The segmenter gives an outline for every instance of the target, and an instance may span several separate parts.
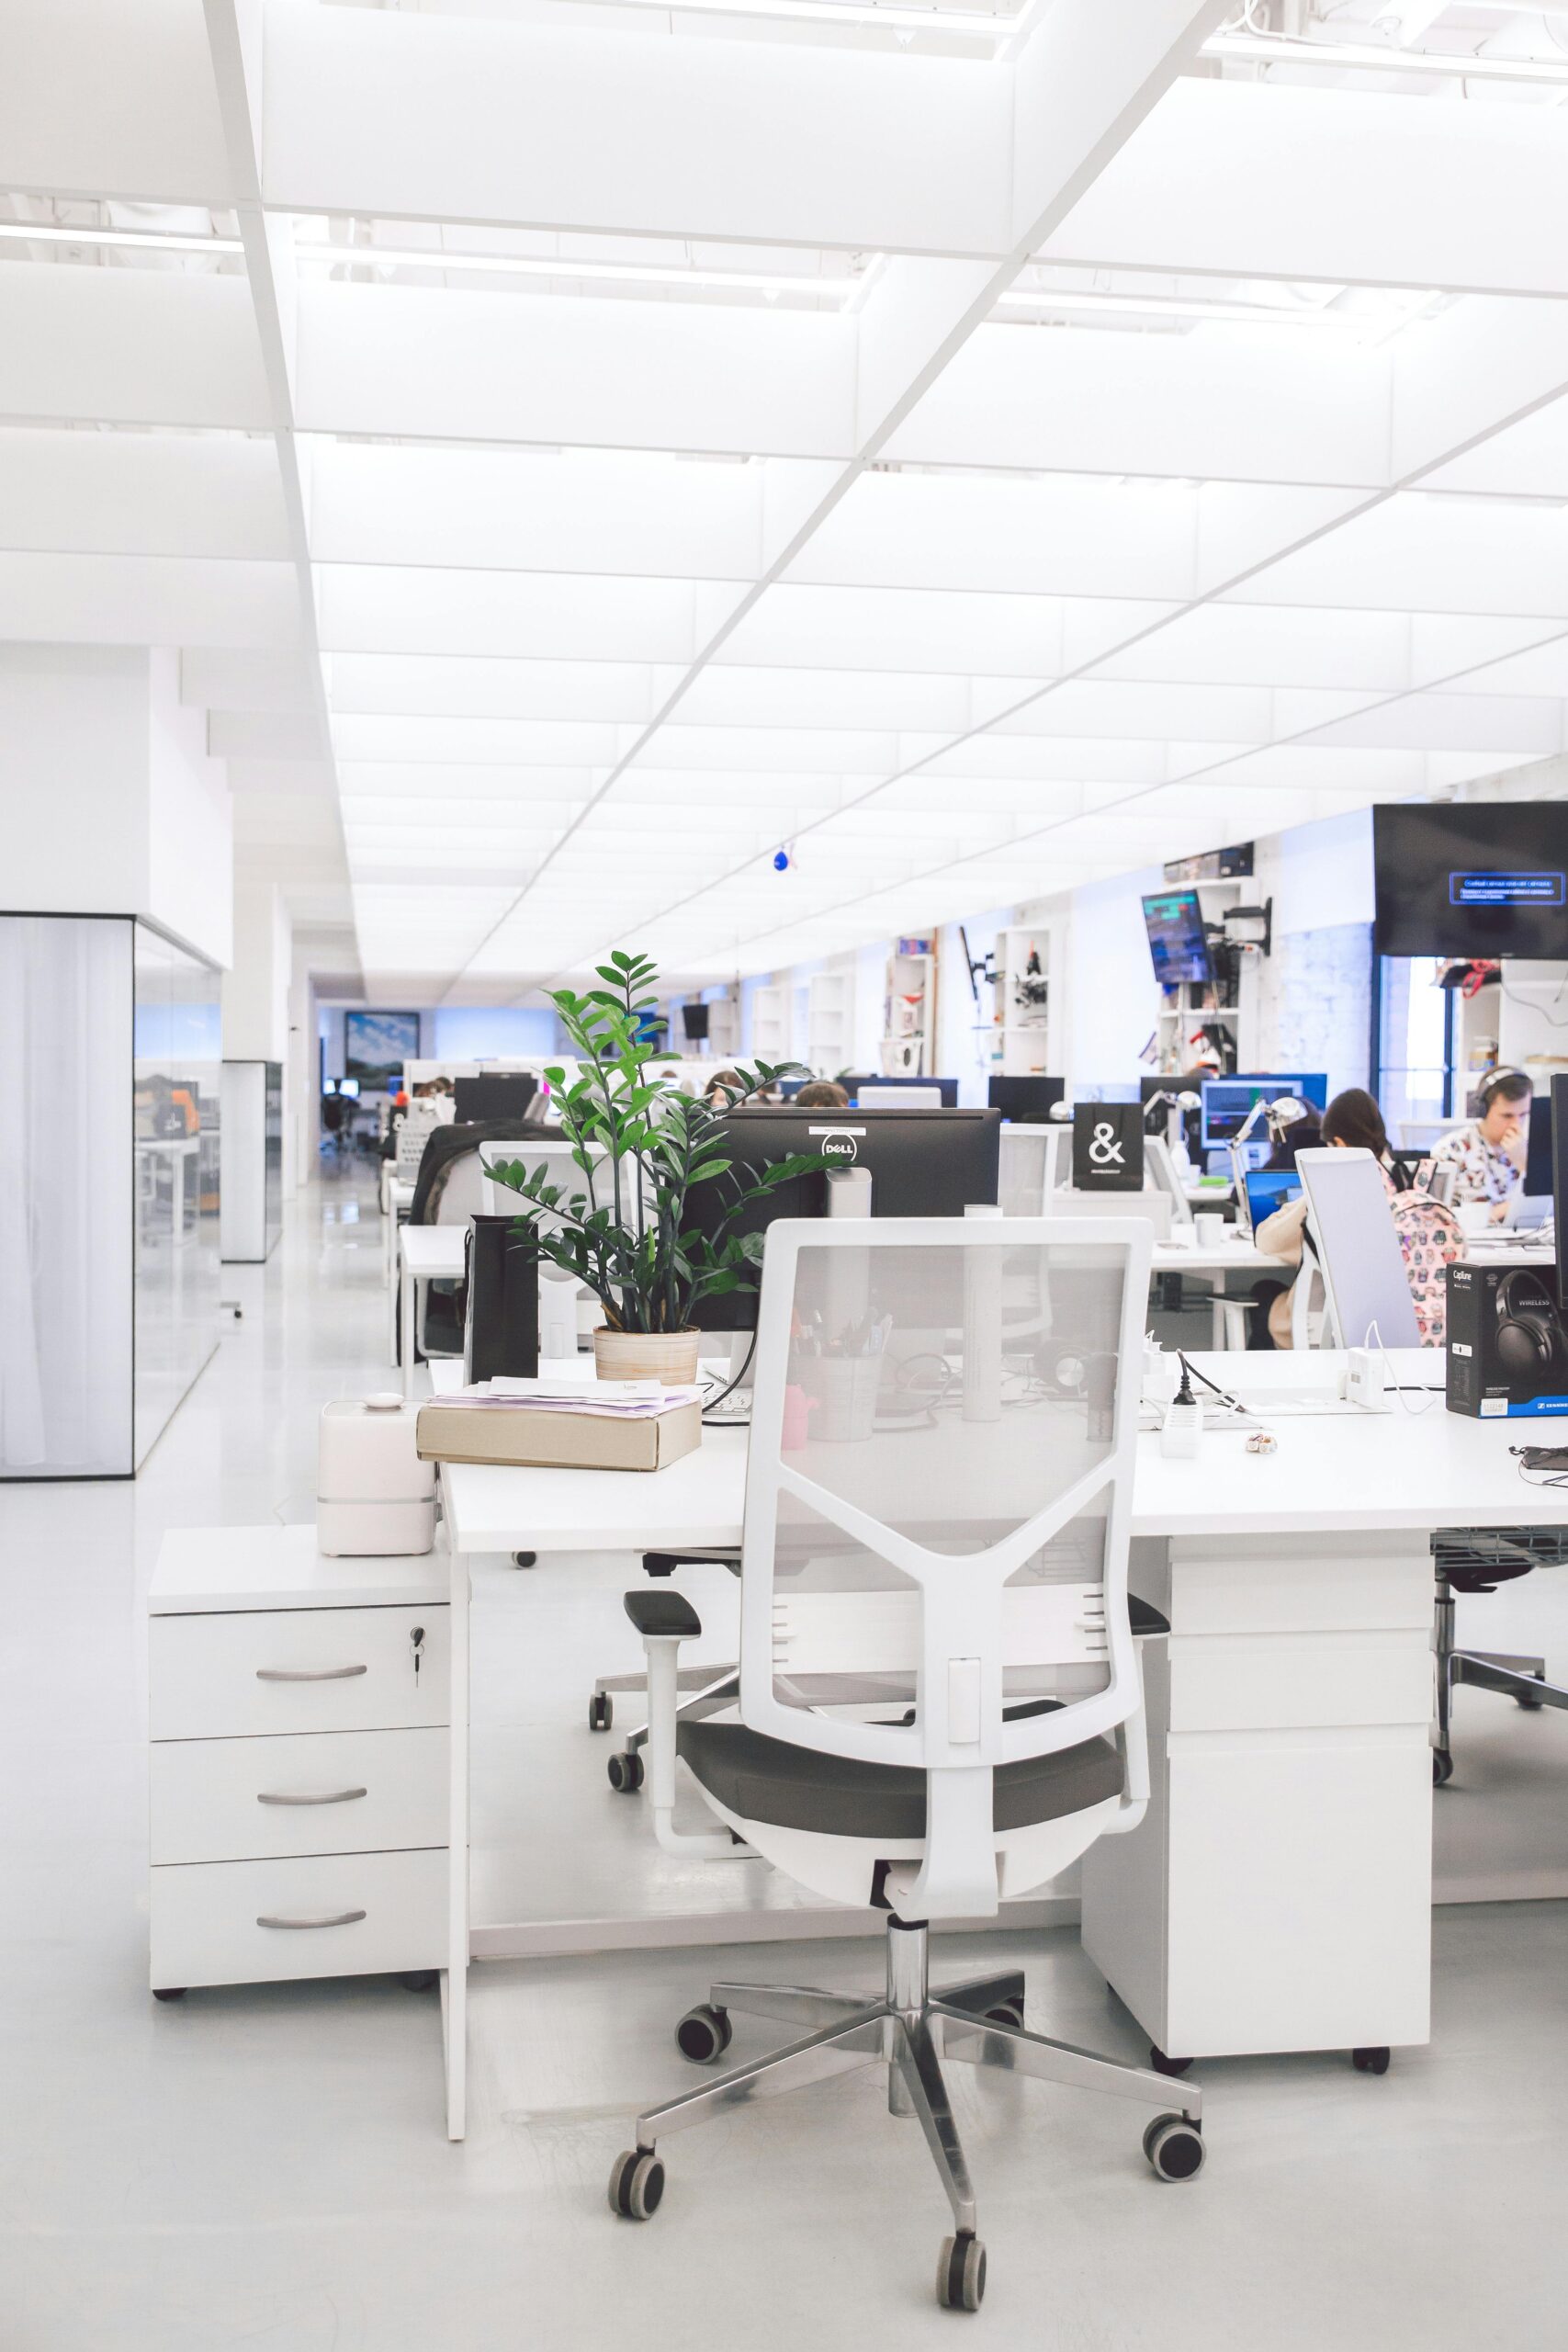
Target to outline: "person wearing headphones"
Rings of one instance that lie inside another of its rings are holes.
[[[1502,1222],[1509,1201],[1522,1182],[1532,1090],[1529,1079],[1517,1069],[1504,1067],[1489,1072],[1477,1090],[1478,1114],[1467,1125],[1443,1138],[1433,1151],[1434,1167],[1454,1170],[1451,1202],[1455,1208],[1475,1204],[1490,1204],[1490,1222]]]

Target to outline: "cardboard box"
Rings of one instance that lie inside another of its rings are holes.
[[[1568,1415],[1568,1329],[1556,1298],[1554,1264],[1549,1258],[1461,1261],[1447,1268],[1447,1406],[1450,1410],[1481,1418],[1527,1418]]]
[[[422,1460],[512,1466],[553,1466],[643,1471],[660,1470],[699,1447],[702,1437],[701,1404],[694,1401],[641,1418],[532,1408],[525,1403],[473,1406],[438,1398],[420,1407],[416,1446]]]

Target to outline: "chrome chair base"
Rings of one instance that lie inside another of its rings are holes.
[[[1545,1660],[1540,1657],[1474,1651],[1456,1647],[1454,1637],[1454,1600],[1451,1591],[1439,1580],[1436,1606],[1435,1665],[1436,1713],[1434,1730],[1434,1779],[1440,1787],[1452,1776],[1451,1725],[1453,1690],[1461,1684],[1511,1698],[1529,1710],[1541,1708],[1568,1709],[1568,1690],[1545,1680]]]
[[[1201,2088],[1040,2035],[1023,2028],[1024,1977],[1021,1971],[996,1972],[932,1992],[928,1984],[928,1928],[889,1917],[886,1991],[881,1999],[808,1987],[716,1983],[705,2007],[689,2012],[677,2035],[683,2053],[700,2063],[720,2056],[729,2041],[728,2015],[739,2012],[811,2028],[801,2038],[640,2115],[634,2149],[617,2159],[611,2183],[611,2206],[628,2218],[647,2219],[662,2197],[662,2170],[653,2155],[660,2139],[741,2106],[871,2064],[886,2068],[889,2112],[919,2120],[948,2199],[959,2244],[976,2239],[976,2202],[943,2074],[944,2062],[963,2063],[1110,2094],[1143,2105],[1156,2115],[1145,2135],[1145,2152],[1158,2177],[1171,2181],[1194,2177],[1202,2164]],[[634,2176],[652,2195],[627,2194]],[[964,2267],[943,2254],[953,2278]]]

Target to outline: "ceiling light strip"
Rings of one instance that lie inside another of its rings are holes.
[[[20,242],[59,243],[62,245],[239,255],[244,250],[241,239],[124,230],[77,229],[51,224],[38,224],[0,221],[0,239]]]
[[[1201,54],[1209,58],[1371,71],[1404,76],[1497,81],[1568,87],[1568,61],[1467,56],[1305,40],[1282,35],[1238,33],[1215,34],[1204,44]]]
[[[554,256],[498,254],[335,244],[301,241],[295,245],[295,258],[301,263],[396,266],[615,283],[669,286],[693,289],[744,289],[771,293],[805,293],[840,300],[859,288],[860,278],[818,278],[755,272],[711,271],[684,266],[578,261]]]

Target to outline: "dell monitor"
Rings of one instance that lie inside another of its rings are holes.
[[[1307,1102],[1314,1117],[1319,1116],[1328,1095],[1325,1073],[1258,1073],[1202,1082],[1201,1091],[1201,1146],[1205,1150],[1235,1139],[1260,1098],[1269,1102],[1292,1096]],[[1262,1121],[1252,1131],[1255,1136],[1262,1134]]]
[[[958,1080],[954,1078],[924,1077],[911,1074],[898,1077],[883,1076],[863,1078],[858,1082],[857,1100],[874,1108],[877,1092],[886,1088],[897,1088],[902,1091],[919,1089],[930,1095],[930,1107],[950,1110],[957,1108]]]
[[[454,1087],[457,1120],[463,1124],[525,1119],[539,1087],[536,1078],[530,1073],[500,1073],[469,1079],[457,1079]]]
[[[741,1106],[722,1114],[735,1174],[692,1188],[687,1204],[688,1222],[705,1234],[717,1236],[720,1203],[733,1196],[733,1182],[780,1159],[801,1153],[822,1154],[827,1166],[793,1179],[751,1205],[728,1231],[742,1236],[762,1232],[776,1219],[818,1216],[827,1210],[827,1170],[863,1169],[871,1174],[874,1217],[962,1217],[970,1205],[998,1203],[1000,1114],[997,1110],[879,1110],[874,1107],[842,1111]],[[756,1325],[758,1293],[751,1289],[700,1298],[692,1315],[694,1326],[708,1331],[750,1331]],[[924,1318],[932,1324],[962,1318],[962,1301],[935,1298]]]
[[[989,1077],[987,1091],[989,1107],[999,1112],[1004,1122],[1043,1124],[1048,1120],[1053,1108],[1066,1098],[1066,1079],[1037,1075],[1009,1076],[996,1075]]]
[[[1162,987],[1187,982],[1212,984],[1213,974],[1203,915],[1197,891],[1190,887],[1145,897],[1142,903],[1155,977]]]

